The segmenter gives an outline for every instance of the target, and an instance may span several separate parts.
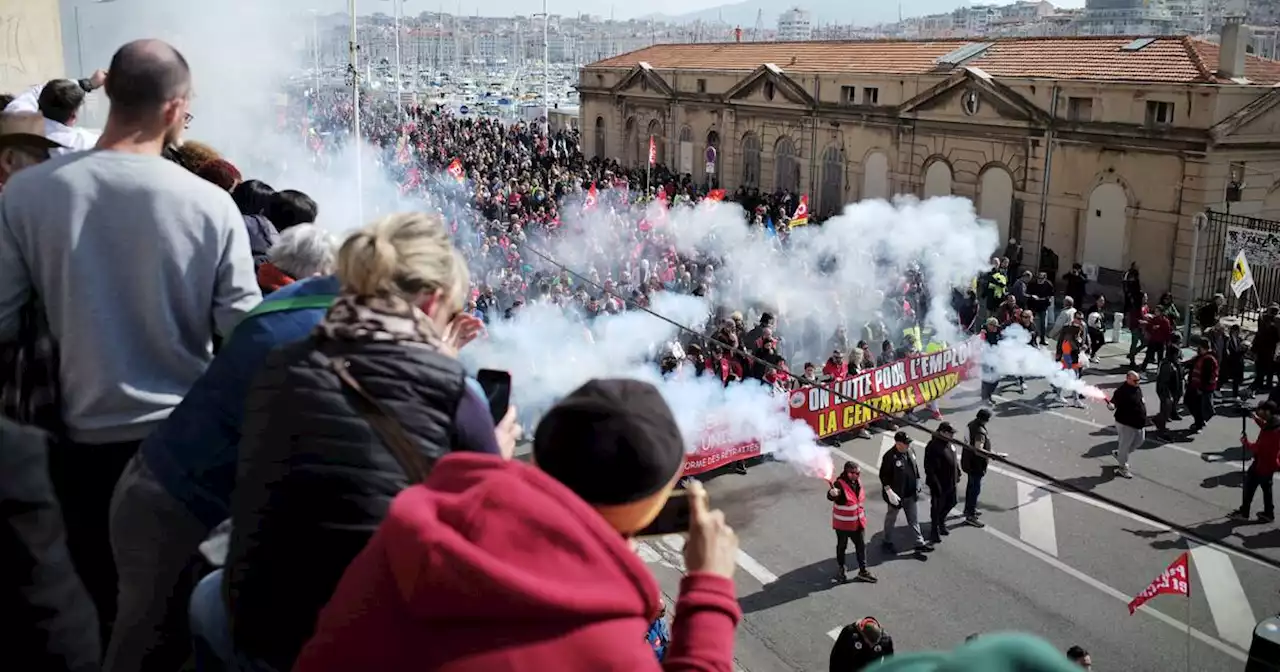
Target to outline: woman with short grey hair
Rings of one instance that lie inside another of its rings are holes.
[[[257,278],[262,292],[266,294],[299,280],[314,276],[332,274],[335,269],[336,238],[326,230],[314,224],[304,224],[291,227],[280,234],[280,238],[271,248],[268,254],[268,261],[259,267]]]

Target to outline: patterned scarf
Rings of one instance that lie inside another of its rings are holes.
[[[360,296],[342,293],[335,301],[320,324],[316,327],[315,336],[344,341],[391,342],[404,343],[439,351],[443,349],[443,344],[435,326],[422,310],[405,299],[392,295]]]

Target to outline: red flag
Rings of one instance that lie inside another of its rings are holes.
[[[809,212],[807,194],[800,196],[800,201],[788,225],[792,227],[804,226],[808,224],[808,216]]]
[[[455,158],[448,166],[447,171],[459,184],[465,181],[465,172],[459,159]]]
[[[1183,552],[1168,568],[1130,602],[1128,606],[1131,615],[1146,602],[1158,595],[1167,594],[1190,597],[1190,587],[1188,571],[1188,552]]]
[[[649,165],[656,165],[656,160],[657,156],[656,149],[656,145],[654,140],[654,136],[650,135],[649,138],[648,161]]]
[[[421,185],[421,176],[419,168],[414,167],[408,171],[405,182],[401,184],[400,191],[403,196]]]
[[[596,186],[597,185],[593,182],[590,187],[583,206],[583,212],[589,212],[597,208],[598,200],[598,196]]]
[[[709,191],[706,197],[706,200],[720,202],[724,200],[726,196],[726,193],[724,189],[714,189]]]

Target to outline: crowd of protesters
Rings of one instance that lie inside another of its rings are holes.
[[[58,140],[50,121],[74,129],[75,115],[50,118],[44,92],[65,93],[65,83],[38,87],[36,109],[0,114],[0,402],[0,495],[6,513],[0,571],[8,660],[22,670],[179,670],[190,661],[207,670],[730,669],[740,608],[734,594],[737,536],[693,481],[683,577],[670,631],[654,624],[665,608],[657,583],[630,543],[656,516],[679,479],[685,444],[669,407],[651,384],[621,380],[591,380],[546,412],[533,433],[533,464],[511,459],[522,431],[513,408],[495,418],[490,399],[456,357],[484,326],[532,301],[556,301],[588,314],[623,310],[618,295],[642,305],[656,289],[712,292],[717,259],[685,259],[641,227],[596,244],[637,252],[590,274],[599,287],[521,255],[521,242],[555,237],[563,204],[603,183],[616,217],[636,217],[646,201],[717,197],[715,190],[657,167],[649,188],[638,188],[638,171],[581,156],[575,134],[415,110],[411,128],[377,131],[387,112],[371,108],[369,125],[405,191],[438,202],[440,213],[397,213],[360,228],[340,243],[314,224],[321,206],[308,195],[250,179],[214,149],[182,138],[191,118],[192,72],[180,52],[155,39],[122,46],[106,71],[72,85],[105,89],[111,112],[93,151]],[[758,321],[726,308],[709,341],[688,342],[689,358],[724,380],[776,375],[760,361],[782,365],[775,315],[757,306]],[[828,376],[848,371],[843,352],[862,366],[921,346],[921,335],[868,324],[856,348],[844,329],[833,335]],[[1040,641],[997,636],[968,644],[958,658],[1046,671],[1069,670],[1067,660]],[[793,195],[740,192],[758,227],[785,247]],[[906,269],[902,290],[885,297],[887,320],[900,330],[925,301],[917,272]],[[461,163],[466,198],[428,194],[435,174]],[[307,137],[344,128],[339,117],[307,116]],[[882,653],[882,632],[863,623],[856,636]],[[760,360],[734,359],[721,342],[753,347]],[[935,664],[906,654],[879,669]],[[223,549],[212,542],[229,520]]]

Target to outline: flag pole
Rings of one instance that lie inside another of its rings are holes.
[[[648,151],[646,155],[646,179],[645,183],[646,189],[646,197],[648,196],[648,192],[651,186],[650,181],[650,173],[652,165],[652,158],[653,144],[654,140],[652,135],[650,135],[649,140]]]
[[[1185,617],[1186,615],[1186,672],[1192,672],[1191,656],[1192,648],[1191,602],[1191,586],[1188,573],[1186,604]],[[1188,558],[1190,557],[1188,551]]]

